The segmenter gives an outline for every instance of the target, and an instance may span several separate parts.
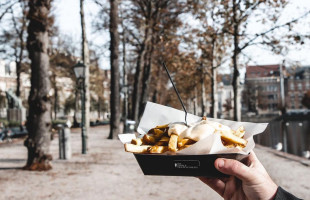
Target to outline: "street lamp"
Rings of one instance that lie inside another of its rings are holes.
[[[86,66],[83,63],[79,62],[77,64],[73,66],[74,72],[77,79],[77,83],[78,89],[80,89],[81,95],[82,117],[81,124],[81,128],[82,146],[82,154],[86,154],[87,152],[86,146],[87,140],[86,130],[85,123],[85,83],[85,70]]]

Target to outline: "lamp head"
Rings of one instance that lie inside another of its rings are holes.
[[[77,79],[81,78],[85,78],[85,70],[86,66],[82,63],[80,61],[75,65],[73,66],[74,72]]]

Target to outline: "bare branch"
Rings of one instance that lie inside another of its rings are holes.
[[[252,42],[256,40],[256,39],[265,35],[273,31],[282,27],[284,27],[296,22],[302,18],[303,18],[309,14],[310,12],[310,10],[308,11],[301,16],[290,21],[280,25],[275,26],[268,30],[259,34],[257,34],[251,39],[240,48],[239,51],[241,51],[247,47],[251,45]]]
[[[2,14],[0,14],[0,22],[5,15],[6,14],[7,14],[10,9],[17,3],[20,1],[18,0],[16,1],[15,1],[4,10]],[[10,0],[9,2],[11,2]],[[8,2],[7,3],[8,5]],[[2,8],[2,5],[1,6]]]
[[[239,18],[241,19],[238,20],[239,23],[243,21],[241,20],[243,20],[251,14],[252,11],[253,13],[253,9],[254,10],[264,1],[259,1],[257,2],[251,6],[246,10],[242,13],[245,14]]]

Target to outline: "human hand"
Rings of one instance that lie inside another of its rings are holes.
[[[269,199],[273,199],[277,191],[278,186],[274,183],[263,166],[257,158],[252,150],[250,154],[245,160],[244,164],[236,160],[219,158],[214,163],[216,169],[225,174],[232,175],[228,178],[213,178],[199,177],[199,179],[210,187],[225,199],[235,200],[248,199],[253,199],[257,200],[261,199],[265,200]]]

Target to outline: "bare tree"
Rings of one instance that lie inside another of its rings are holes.
[[[86,139],[85,140],[86,144],[85,145],[87,150],[88,146],[87,141],[88,133],[90,122],[90,114],[89,116],[90,108],[90,102],[89,83],[89,70],[90,62],[88,44],[86,34],[85,20],[84,15],[84,0],[80,0],[80,14],[81,20],[82,40],[82,60],[85,66],[85,78],[84,82],[85,92],[85,125],[84,123],[85,129],[85,135]]]
[[[51,105],[49,92],[51,87],[49,77],[49,58],[48,53],[49,39],[48,32],[51,22],[49,15],[51,7],[51,0],[29,0],[29,12],[27,17],[30,21],[28,27],[27,49],[29,53],[29,57],[31,61],[31,89],[28,101],[29,105],[29,113],[27,121],[27,128],[29,133],[28,137],[25,141],[25,145],[28,150],[28,156],[26,165],[24,168],[28,170],[47,170],[51,169],[50,161],[53,159],[49,153],[50,139],[51,115],[50,117]]]
[[[227,36],[232,39],[232,54],[233,76],[232,84],[234,95],[233,105],[234,113],[234,120],[239,121],[241,120],[241,103],[240,99],[241,95],[239,89],[240,85],[239,58],[242,54],[244,50],[250,46],[261,44],[270,47],[271,50],[279,54],[283,48],[280,45],[282,39],[291,37],[296,38],[290,34],[292,26],[298,22],[302,18],[308,15],[310,11],[305,12],[304,14],[292,20],[282,24],[277,24],[279,18],[283,10],[286,6],[288,2],[287,0],[263,0],[259,1],[233,0],[228,1],[220,1],[221,5],[217,10],[216,13],[224,16],[225,20],[223,25],[223,29]],[[263,24],[271,24],[268,29],[254,34],[248,34],[248,25],[252,15],[256,15],[260,17],[258,19]],[[282,28],[288,28],[288,30],[282,31],[284,34],[277,36],[274,32]],[[294,39],[298,42],[298,39]]]
[[[8,1],[0,5],[1,9],[0,10],[0,21],[3,20],[5,25],[5,29],[0,32],[2,32],[0,41],[2,44],[0,47],[0,52],[5,52],[8,57],[14,57],[16,65],[16,73],[17,79],[16,94],[18,97],[21,95],[20,86],[21,85],[20,76],[21,72],[25,71],[26,66],[24,63],[25,56],[25,52],[26,34],[25,34],[27,26],[27,21],[26,17],[27,13],[27,1],[23,0],[17,1]],[[7,14],[7,19],[1,19]]]

